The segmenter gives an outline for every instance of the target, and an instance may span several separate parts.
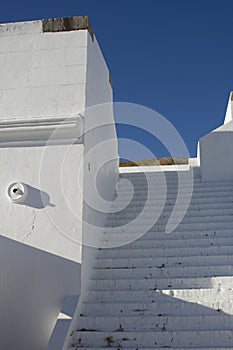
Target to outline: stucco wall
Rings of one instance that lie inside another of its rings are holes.
[[[52,121],[60,116],[67,117],[78,114],[85,104],[86,66],[87,38],[88,34],[87,30],[56,33],[43,33],[41,20],[32,22],[5,24],[0,26],[0,169],[1,194],[0,257],[1,270],[0,275],[0,312],[2,316],[0,322],[0,348],[45,350],[60,310],[67,295],[80,295],[81,277],[82,205],[82,195],[83,178],[78,176],[78,169],[83,157],[83,145],[72,125],[63,127],[55,143],[46,147],[46,139],[57,125]],[[27,201],[20,204],[13,203],[7,196],[7,188],[13,182],[24,182],[29,190]],[[29,120],[29,124],[25,125],[25,120]],[[35,123],[36,118],[41,121]],[[52,119],[43,119],[48,116]],[[70,133],[73,140],[69,139]]]
[[[89,277],[93,258],[95,254],[95,248],[99,246],[99,238],[106,219],[109,204],[113,197],[118,176],[118,167],[119,161],[117,140],[112,102],[113,96],[109,70],[106,64],[96,39],[92,40],[90,36],[88,38],[87,63],[87,79],[85,101],[86,105],[84,123],[85,127],[84,144],[84,193],[83,216],[83,256],[82,279],[82,286],[84,289]]]
[[[109,72],[97,43],[87,30],[76,30],[57,32],[43,32],[42,21],[0,25],[0,184],[0,207],[2,218],[0,229],[2,248],[6,253],[0,256],[1,269],[0,274],[0,311],[4,318],[3,330],[0,334],[0,347],[7,348],[45,350],[59,311],[67,294],[78,295],[88,280],[95,249],[85,248],[82,253],[82,244],[90,244],[89,237],[97,243],[99,236],[94,228],[99,224],[103,225],[107,215],[98,212],[90,204],[86,205],[82,199],[96,203],[94,191],[97,182],[99,194],[107,201],[112,198],[118,176],[118,159],[116,134],[112,109],[112,90],[109,80]],[[54,142],[46,143],[57,124],[52,121],[63,117],[67,120],[74,115],[81,114],[84,122],[84,136],[80,137],[81,123],[75,130],[72,122],[62,128]],[[7,195],[8,186],[15,182],[25,183],[29,191],[27,200],[22,203],[13,203]],[[109,103],[104,109],[91,107],[102,102]],[[83,217],[85,221],[94,225],[91,229],[82,223]],[[23,322],[14,335],[14,329],[19,322]],[[110,143],[102,144],[110,139]],[[99,144],[104,145],[100,150]]]
[[[82,298],[88,285],[97,249],[100,245],[100,236],[103,230],[109,206],[114,194],[119,174],[119,163],[118,146],[114,118],[112,100],[112,87],[109,80],[109,71],[95,37],[93,42],[90,36],[88,38],[87,63],[87,80],[85,98],[85,104],[86,106],[84,118],[84,161],[83,166],[84,180],[83,195],[84,193],[83,214],[83,224],[82,228],[83,236],[82,259],[81,282],[81,295],[70,327],[70,331],[75,328],[75,324]],[[69,330],[62,349],[65,349],[69,346],[71,340],[69,336]]]
[[[232,159],[233,139],[233,120],[223,125],[219,128],[206,135],[199,140],[200,156],[201,173],[203,181],[233,181],[233,163]]]
[[[88,33],[87,30],[65,32],[45,33],[42,30],[42,21],[36,21],[32,22],[6,24],[0,25],[0,118],[7,118],[31,116],[39,116],[70,115],[84,108],[84,94],[86,79],[86,51]]]
[[[80,284],[79,280],[81,265],[71,261],[39,250],[4,237],[0,237],[0,301],[0,349],[13,349],[24,350],[28,349],[39,350],[45,350],[51,333],[55,324],[58,314],[65,298],[64,295],[70,295],[79,294],[80,288]]]
[[[0,148],[0,165],[1,169],[0,176],[1,215],[5,219],[1,221],[0,230],[0,234],[40,249],[74,261],[81,262],[81,242],[82,238],[81,234],[82,222],[82,200],[80,184],[77,180],[78,176],[78,168],[83,156],[83,145],[76,144],[71,147],[66,145],[54,145],[46,147],[22,147]],[[28,199],[25,203],[19,204],[13,202],[8,198],[7,193],[8,186],[15,182],[22,182],[26,184],[29,190]],[[75,213],[70,210],[70,206],[75,209]]]

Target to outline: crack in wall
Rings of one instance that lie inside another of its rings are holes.
[[[33,210],[32,218],[32,222],[30,226],[28,227],[28,231],[24,236],[22,239],[22,243],[24,243],[27,239],[29,237],[33,234],[33,231],[35,227],[36,216],[36,212],[37,211]]]

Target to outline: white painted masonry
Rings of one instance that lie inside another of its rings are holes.
[[[109,72],[87,17],[75,17],[48,20],[0,25],[0,206],[2,217],[0,229],[0,348],[23,350],[57,350],[118,348],[222,349],[231,348],[233,339],[232,324],[233,311],[232,302],[233,270],[232,246],[233,208],[233,168],[231,157],[233,146],[232,96],[230,97],[224,125],[199,140],[198,159],[190,159],[186,166],[123,168],[120,172],[120,181],[117,188],[118,201],[112,202],[111,208],[119,211],[110,213],[109,201],[113,198],[119,176],[117,140],[112,105],[112,84]],[[169,235],[166,228],[172,216],[177,225]],[[151,183],[149,207],[144,211],[149,181]],[[128,203],[130,189],[129,182],[133,185],[133,200]],[[25,189],[27,193],[21,202],[13,201],[18,196],[22,196]],[[131,226],[126,225],[138,217],[139,221]],[[124,203],[125,210],[119,209]],[[152,219],[153,225],[147,228]]]
[[[1,93],[0,98],[1,103],[0,114],[0,118],[5,119],[16,117],[36,117],[64,115],[70,116],[85,107],[85,94],[87,55],[87,39],[89,35],[87,30],[72,31],[68,32],[46,33],[42,33],[42,21],[35,21],[26,24],[20,23],[4,24],[0,25],[0,74],[1,78],[0,83],[0,89]]]
[[[219,127],[203,137],[199,141],[199,155],[202,177],[202,181],[233,181],[233,164],[232,160],[233,138],[233,129],[232,106],[232,94],[231,92],[228,102],[224,124]]]
[[[109,81],[109,73],[87,18],[82,16],[69,19],[63,19],[5,24],[0,24],[0,163],[1,167],[0,180],[1,208],[2,218],[0,228],[1,249],[0,260],[0,311],[3,316],[0,321],[0,347],[21,350],[29,349],[38,350],[46,349],[56,322],[56,329],[61,333],[68,329],[66,320],[70,321],[70,317],[57,317],[69,295],[77,299],[88,278],[89,264],[92,254],[91,250],[81,251],[87,232],[82,219],[91,220],[93,224],[104,223],[106,215],[101,216],[84,204],[83,192],[87,191],[87,195],[92,201],[95,185],[95,174],[101,160],[105,160],[103,168],[98,173],[98,190],[110,200],[113,195],[118,175],[118,159],[116,135],[112,107],[112,88]],[[28,198],[22,203],[14,203],[8,195],[9,186],[17,181],[28,188]],[[48,349],[57,350],[63,340],[54,333]],[[104,159],[95,149],[102,141],[111,139],[111,144],[106,145]],[[93,105],[105,102],[110,104],[104,117]],[[102,130],[92,128],[100,125],[104,119],[110,124]],[[87,256],[87,265],[83,264],[84,256]]]

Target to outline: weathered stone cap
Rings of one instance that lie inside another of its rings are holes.
[[[92,29],[90,21],[88,16],[73,16],[75,17],[62,18],[58,18],[46,19],[42,20],[43,28],[43,32],[58,32],[65,31],[84,30],[88,30],[92,38],[93,41],[94,39],[94,33]]]

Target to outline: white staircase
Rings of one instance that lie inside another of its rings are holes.
[[[132,239],[131,243],[113,248],[99,249],[89,287],[83,295],[75,328],[73,332],[70,350],[82,348],[102,349],[110,347],[119,349],[123,348],[136,349],[168,348],[173,349],[220,349],[233,348],[233,182],[219,183],[202,183],[199,177],[195,175],[191,202],[185,216],[174,232],[167,234],[165,229],[177,196],[178,182],[176,172],[166,172],[167,192],[165,205],[158,221],[145,235],[133,242],[134,230],[112,232],[108,229],[103,235],[103,242],[110,242],[114,244],[121,241]],[[125,173],[120,176],[133,182],[135,194],[132,201],[124,210],[118,213],[108,215],[108,228],[121,226],[135,218],[144,206],[147,189],[145,178],[141,173]],[[157,183],[158,172],[151,172],[150,176],[153,180],[152,194],[154,201],[146,212],[143,221],[138,224],[136,230],[143,230],[147,219],[150,220],[159,201],[160,188]],[[122,202],[127,194],[123,183],[118,192]],[[188,190],[188,182],[180,185]]]

